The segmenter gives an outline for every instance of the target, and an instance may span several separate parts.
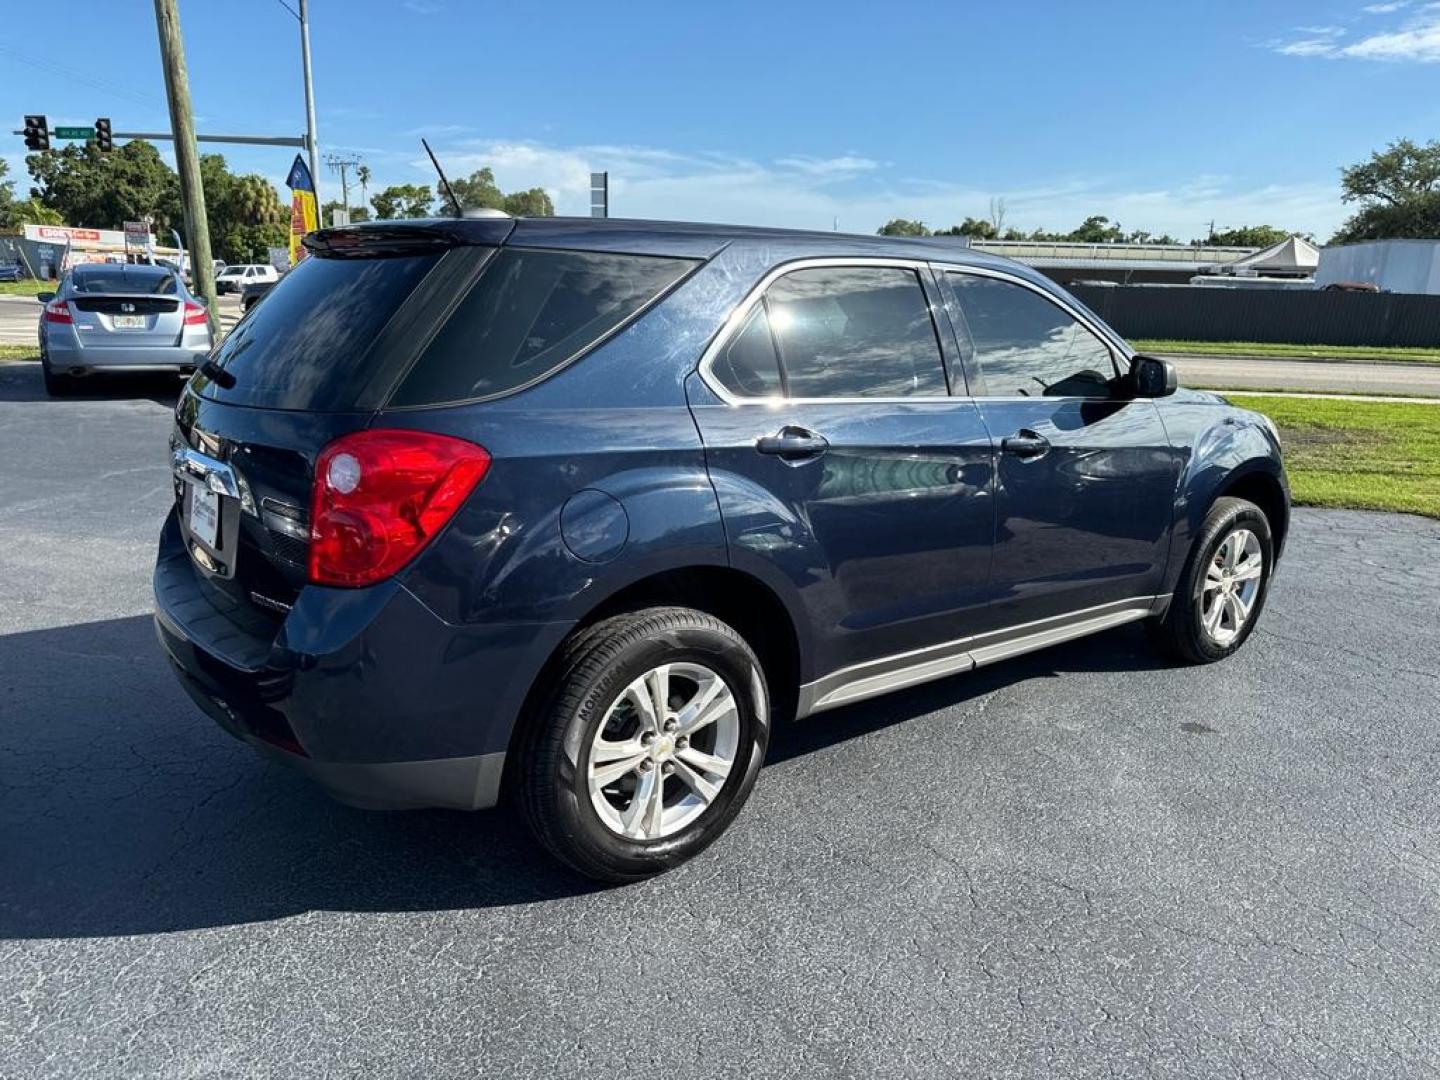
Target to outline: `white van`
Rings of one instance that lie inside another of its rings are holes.
[[[247,284],[267,282],[272,283],[278,280],[278,271],[272,265],[258,264],[228,265],[216,278],[216,293],[241,292]]]

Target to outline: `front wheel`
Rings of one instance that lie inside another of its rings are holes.
[[[1274,566],[1274,548],[1269,522],[1261,509],[1245,499],[1226,497],[1216,500],[1205,519],[1165,616],[1152,626],[1153,636],[1162,649],[1190,663],[1208,663],[1226,658],[1238,650],[1253,631],[1263,609]]]
[[[555,669],[556,685],[537,715],[522,785],[522,800],[533,832],[555,856],[585,875],[609,882],[633,881],[673,867],[701,852],[730,824],[754,786],[769,741],[768,689],[755,652],[733,628],[708,614],[686,608],[663,607],[612,617],[578,634],[567,645]]]

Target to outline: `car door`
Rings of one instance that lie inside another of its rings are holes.
[[[958,638],[968,632],[966,617],[985,606],[993,528],[991,444],[974,402],[949,395],[944,352],[955,351],[937,289],[925,265],[889,260],[808,260],[775,270],[737,311],[702,361],[699,386],[691,377],[691,403],[724,519],[734,564],[770,580],[785,577],[803,599],[817,672],[823,674]]]
[[[1153,400],[1133,398],[1127,391],[1128,362],[1090,317],[1043,286],[1001,271],[953,268],[941,272],[972,393],[996,449],[996,530],[991,582],[996,594],[988,622],[993,630],[1073,614],[1102,618],[1110,610],[1121,616],[1150,603],[1163,577],[1179,467]]]

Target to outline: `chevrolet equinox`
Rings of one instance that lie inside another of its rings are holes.
[[[226,730],[358,806],[485,808],[512,794],[547,849],[580,872],[611,882],[641,878],[693,857],[728,827],[756,782],[775,719],[803,717],[1136,620],[1178,659],[1205,664],[1235,653],[1257,625],[1285,538],[1290,501],[1275,427],[1211,394],[1178,389],[1171,364],[1140,355],[1068,294],[1031,269],[946,242],[637,221],[497,218],[372,223],[309,234],[306,257],[207,359],[177,402],[171,447],[175,502],[162,531],[154,577],[157,634],[187,692]]]

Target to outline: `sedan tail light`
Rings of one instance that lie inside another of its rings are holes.
[[[448,522],[489,469],[492,456],[482,447],[453,437],[414,431],[381,429],[353,433],[328,444],[318,458],[312,499],[309,580],[315,584],[354,587],[370,585],[394,574],[418,554]]]
[[[54,323],[70,324],[74,321],[67,301],[57,299],[49,302],[45,305],[43,316],[44,321]]]
[[[208,321],[208,314],[204,307],[196,303],[187,301],[184,307],[184,315],[183,322],[185,326],[206,325]]]

